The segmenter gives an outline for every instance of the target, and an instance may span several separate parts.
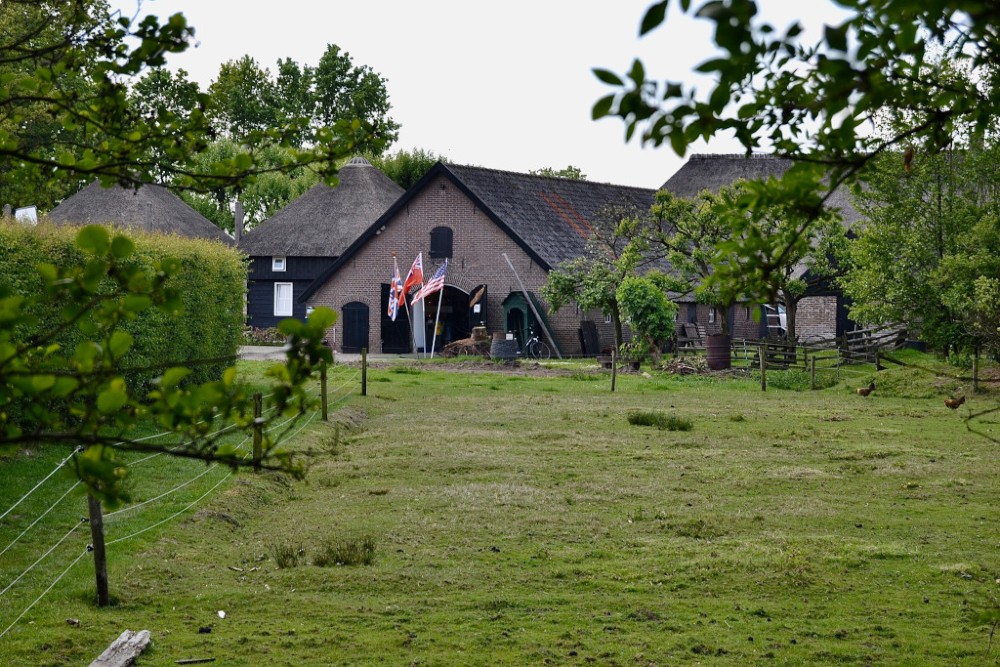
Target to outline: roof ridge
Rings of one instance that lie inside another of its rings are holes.
[[[470,169],[501,174],[507,174],[515,176],[552,181],[563,183],[581,183],[595,185],[603,185],[618,188],[624,188],[641,191],[655,191],[657,188],[649,188],[638,186],[613,183],[601,181],[595,181],[584,179],[571,179],[555,176],[539,175],[509,170],[486,167],[475,165],[466,165],[454,163],[443,163],[445,167],[456,167],[462,169]]]
[[[711,159],[789,159],[769,153],[753,153],[749,154],[743,153],[704,153],[702,154],[692,154],[689,159],[702,159],[704,160]]]

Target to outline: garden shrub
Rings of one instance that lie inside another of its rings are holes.
[[[128,260],[152,268],[168,257],[180,261],[181,269],[168,283],[180,296],[184,311],[177,315],[150,308],[121,326],[134,337],[134,343],[123,363],[124,369],[169,365],[188,365],[192,372],[188,381],[201,382],[216,379],[230,363],[242,340],[243,303],[246,275],[246,264],[237,251],[218,242],[129,230],[115,229],[114,233],[129,237],[136,245],[135,253]],[[46,263],[62,267],[86,262],[86,255],[74,245],[78,228],[47,225],[28,226],[12,221],[0,222],[0,283],[8,286],[14,293],[29,297],[39,295],[45,287],[37,266]],[[57,330],[63,323],[60,304],[35,305],[30,312],[36,319],[19,334],[26,339],[39,333]],[[76,326],[60,331],[56,341],[65,350],[72,350],[86,338]],[[159,373],[125,373],[130,382],[147,380]],[[193,364],[189,362],[218,358],[215,363]],[[114,289],[109,280],[107,290]]]

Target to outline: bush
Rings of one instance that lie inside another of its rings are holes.
[[[134,344],[124,360],[123,369],[170,365],[188,365],[192,372],[188,381],[199,382],[217,379],[237,352],[242,336],[246,265],[239,252],[218,242],[117,229],[113,233],[130,237],[137,249],[127,261],[154,268],[168,257],[180,261],[181,270],[167,283],[180,294],[183,310],[179,317],[153,308],[122,324],[122,329],[134,336]],[[78,229],[41,224],[32,227],[9,221],[0,223],[0,282],[10,287],[15,294],[30,297],[41,293],[44,285],[37,266],[46,263],[62,267],[86,262],[86,255],[74,245]],[[61,305],[52,303],[32,308],[35,321],[18,334],[26,339],[41,332],[55,331],[63,324]],[[77,326],[60,332],[56,340],[64,350],[72,351],[86,338]],[[151,373],[124,373],[130,383],[150,379]],[[219,359],[211,364],[188,364],[194,360]],[[114,289],[108,281],[108,294]]]
[[[692,429],[693,425],[691,421],[687,419],[673,415],[668,415],[658,412],[649,412],[635,411],[628,414],[628,422],[633,425],[644,426],[653,426],[662,430],[679,431],[688,431]]]
[[[287,341],[287,337],[283,334],[275,327],[263,328],[248,326],[243,329],[243,345],[250,345],[269,346],[284,345]]]

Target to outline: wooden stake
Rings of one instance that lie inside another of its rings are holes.
[[[328,412],[327,376],[327,368],[326,364],[323,364],[320,371],[321,393],[321,399],[322,421],[329,421]]]
[[[361,396],[367,396],[367,357],[368,349],[363,347],[361,351],[362,373]]]
[[[107,565],[103,524],[103,516],[101,502],[92,495],[88,494],[88,505],[95,569],[98,607],[105,607],[110,605],[110,600],[108,584]]]
[[[611,355],[611,392],[615,392],[616,386],[617,360],[616,349],[612,346]]]
[[[259,465],[262,459],[262,432],[263,428],[262,407],[262,394],[258,392],[253,395],[254,418],[253,427],[253,460],[255,465],[259,470]]]
[[[761,391],[766,391],[766,357],[767,353],[766,344],[762,342],[759,355],[761,379]]]
[[[810,389],[815,391],[816,385],[816,360],[814,355],[810,359]]]

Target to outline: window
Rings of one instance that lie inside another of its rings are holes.
[[[441,226],[431,230],[430,235],[430,252],[429,254],[431,258],[452,258],[453,234],[452,228]]]
[[[713,325],[716,321],[716,317],[717,315],[715,307],[710,307],[708,315],[708,323]]]
[[[275,283],[274,298],[274,315],[289,317],[293,315],[293,284],[286,282]]]
[[[747,306],[748,307],[744,307],[745,320],[749,321],[752,318],[751,307]]]
[[[277,272],[286,272],[286,257],[272,257],[272,271]]]
[[[612,315],[610,314],[606,314],[605,317],[605,323],[607,324],[611,324],[612,322]]]

